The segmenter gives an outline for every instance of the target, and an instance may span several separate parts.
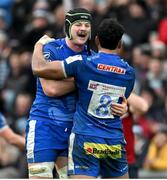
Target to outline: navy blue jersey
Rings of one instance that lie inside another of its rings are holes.
[[[35,101],[33,103],[30,113],[30,118],[28,119],[45,120],[50,120],[54,121],[57,125],[69,127],[72,127],[72,123],[73,117],[75,110],[76,101],[76,97],[75,93],[70,93],[66,95],[59,97],[49,97],[44,94],[39,78],[37,78],[37,89]],[[67,45],[65,41],[65,39],[58,39],[45,45],[43,49],[43,52],[46,60],[50,61],[57,60],[63,60],[70,56],[72,56],[78,54],[87,54],[86,48],[84,47],[83,51],[79,53],[77,53],[70,49]]]
[[[65,75],[68,76],[74,76],[77,86],[79,93],[79,100],[77,104],[76,112],[74,116],[74,123],[73,132],[77,134],[96,136],[106,138],[120,138],[123,136],[122,127],[122,123],[119,117],[112,114],[110,107],[112,102],[116,102],[120,103],[121,99],[120,97],[124,95],[127,99],[130,94],[132,90],[134,85],[135,77],[134,69],[126,62],[117,55],[113,54],[106,54],[101,52],[97,54],[89,57],[79,55],[72,57],[67,58],[63,63]]]
[[[1,114],[3,113],[0,113],[0,131],[6,127],[8,127],[5,117]]]

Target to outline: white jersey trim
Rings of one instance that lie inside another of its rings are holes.
[[[29,131],[27,137],[27,158],[29,159],[33,158],[31,159],[34,159],[34,153],[35,139],[35,134],[36,120],[31,120],[29,123]]]
[[[65,69],[64,62],[62,60],[61,62],[63,73],[65,78],[67,78],[67,75]]]

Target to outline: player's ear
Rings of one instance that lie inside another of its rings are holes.
[[[120,49],[121,49],[123,45],[122,41],[121,39],[118,43],[118,44],[117,48]]]
[[[99,39],[97,35],[95,38],[95,43],[97,47],[100,45]]]

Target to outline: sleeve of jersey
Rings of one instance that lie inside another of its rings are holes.
[[[128,92],[127,90],[125,95],[127,99],[133,90],[135,82],[135,72],[133,68],[131,67],[130,66],[130,71],[131,77],[128,84]]]
[[[56,58],[55,53],[57,56],[57,61],[59,58],[58,57],[58,53],[56,49],[54,48],[53,50],[53,45],[49,43],[49,44],[44,45],[43,50],[43,54],[45,58],[47,61],[51,61],[56,60]]]
[[[63,72],[64,70],[64,76],[67,77],[75,77],[77,76],[77,72],[79,71],[81,64],[81,63],[83,59],[81,55],[77,55],[75,56],[71,56],[66,59],[64,59],[66,60],[62,62]]]
[[[130,92],[132,92],[134,87],[135,81],[135,72],[133,67],[131,71],[132,71],[132,80],[130,88]]]
[[[0,113],[0,132],[7,127],[8,127],[8,125],[4,116]]]

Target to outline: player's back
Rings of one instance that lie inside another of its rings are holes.
[[[74,116],[74,125],[73,132],[81,134],[103,137],[107,138],[108,137],[119,138],[123,136],[122,129],[122,124],[119,116],[113,116],[110,107],[113,102],[121,102],[120,97],[124,95],[127,97],[129,96],[133,88],[134,82],[134,69],[125,62],[117,55],[113,54],[98,53],[98,54],[91,57],[83,57],[83,60],[78,61],[79,65],[73,67],[74,76],[75,76],[77,84],[79,91],[79,101],[77,104],[77,110]],[[67,74],[71,74],[68,71]]]
[[[36,97],[33,103],[30,113],[30,119],[47,120],[51,120],[58,124],[56,125],[64,126],[64,124],[69,127],[72,127],[72,123],[74,112],[75,112],[76,98],[75,92],[69,93],[66,95],[59,97],[49,97],[44,94],[39,78],[37,78],[37,86]],[[65,41],[65,39],[58,39],[44,46],[43,52],[45,57],[48,61],[59,60],[63,60],[69,56],[72,55],[80,54],[82,53],[77,53],[70,49],[67,45]],[[84,49],[83,54],[87,53],[86,49]]]

